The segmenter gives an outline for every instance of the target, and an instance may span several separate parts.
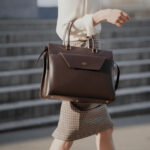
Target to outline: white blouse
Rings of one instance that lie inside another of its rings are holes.
[[[82,40],[86,40],[87,36],[91,36],[101,32],[101,23],[95,26],[94,27],[92,17],[95,12],[101,9],[101,7],[100,0],[58,0],[58,15],[56,28],[56,32],[62,41],[63,39],[63,37],[67,27],[68,23],[75,18],[77,18],[72,27],[70,37],[70,41]],[[65,41],[67,40],[67,36],[66,35]]]

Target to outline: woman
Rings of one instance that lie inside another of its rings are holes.
[[[86,103],[82,103],[66,101],[62,101],[61,105],[59,122],[57,127],[52,134],[54,138],[49,150],[69,150],[74,142],[72,141],[79,139],[87,137],[91,135],[96,134],[96,142],[97,150],[115,150],[114,145],[112,137],[113,127],[113,122],[108,112],[106,104],[100,104],[92,103],[94,104]],[[63,40],[63,37],[67,28],[69,22],[75,18],[77,18],[75,21],[71,30],[70,41],[70,46],[87,47],[91,47],[91,42],[87,38],[93,36],[96,48],[100,49],[100,42],[99,38],[101,30],[101,22],[106,21],[119,27],[120,27],[124,24],[126,20],[130,20],[128,14],[118,9],[100,9],[100,0],[58,0],[58,15],[56,31],[57,35]],[[64,41],[67,41],[67,35],[65,40]]]

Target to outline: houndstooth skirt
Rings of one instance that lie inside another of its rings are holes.
[[[108,129],[109,128],[113,127],[113,122],[109,113],[108,114],[107,104],[89,103],[74,102],[68,101],[62,101],[61,103],[60,114],[58,124],[55,130],[53,131],[52,136],[54,138],[66,141],[72,141],[90,136],[99,132],[101,132]],[[85,41],[71,41],[70,44],[71,46],[86,47],[91,47],[91,42],[87,40]],[[95,34],[97,35],[94,35],[94,40],[95,48],[100,48],[100,38],[99,34]]]

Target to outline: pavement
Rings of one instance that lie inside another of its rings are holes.
[[[119,118],[116,118],[112,119],[114,123],[114,128],[113,137],[116,150],[150,150],[150,115],[140,115],[136,116]],[[0,133],[0,150],[49,150],[49,146],[50,146],[53,139],[53,137],[51,137],[51,134],[56,127],[56,126],[51,127],[45,126],[46,127],[41,127],[29,129],[25,129],[23,130]],[[94,135],[74,141],[73,146],[72,144],[71,150],[96,150],[95,137],[95,135]]]

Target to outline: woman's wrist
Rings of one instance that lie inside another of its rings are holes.
[[[110,13],[111,9],[104,9],[100,10],[95,13],[94,12],[92,19],[93,17],[93,25],[95,26],[100,23],[104,21],[107,21],[107,14]]]

